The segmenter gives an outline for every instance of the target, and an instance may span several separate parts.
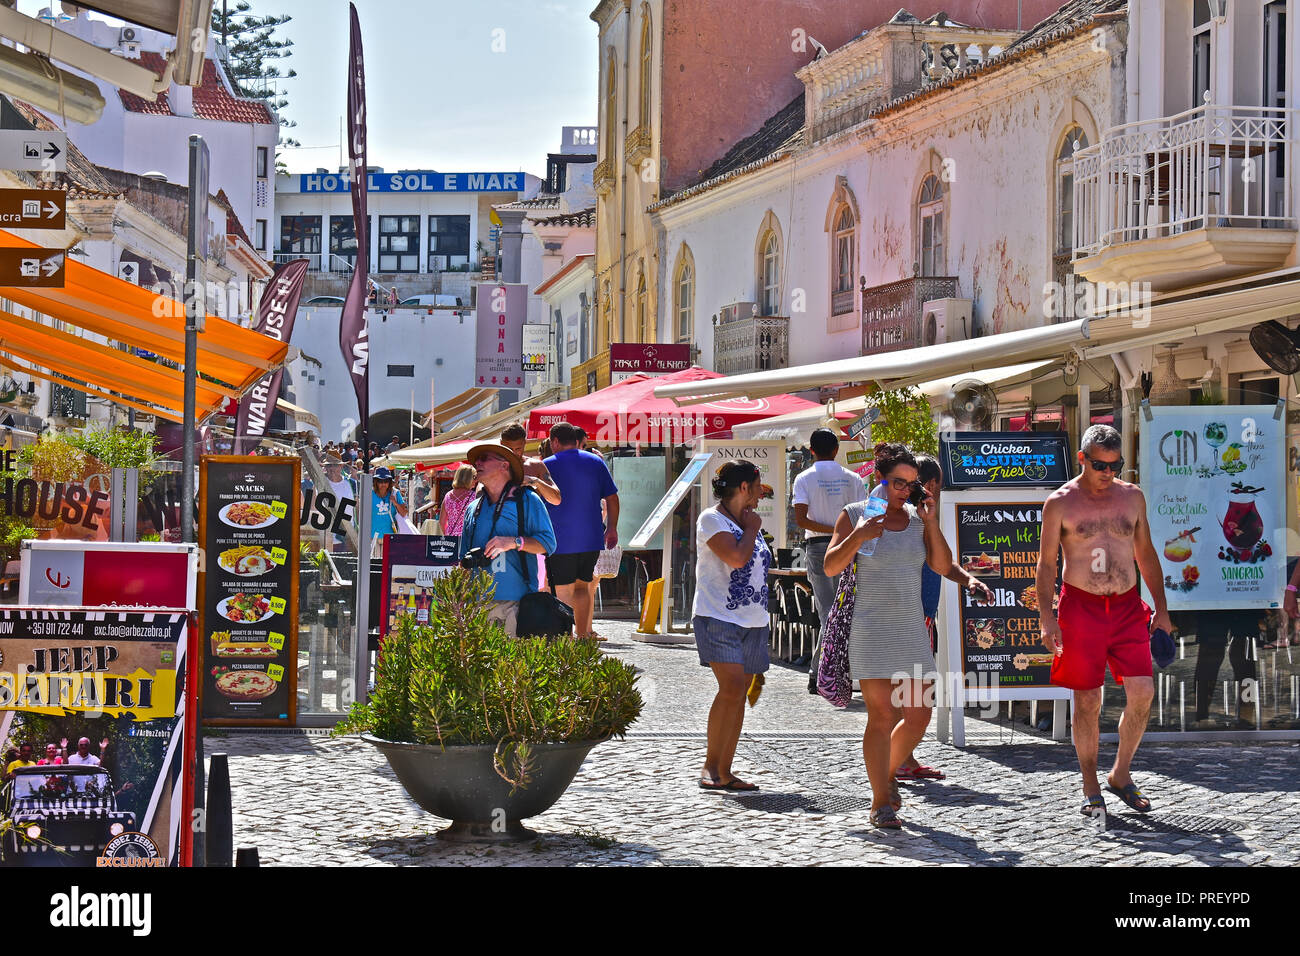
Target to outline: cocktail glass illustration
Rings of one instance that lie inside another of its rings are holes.
[[[1204,427],[1204,437],[1206,441],[1214,450],[1216,469],[1220,467],[1218,449],[1227,441],[1226,424],[1218,422],[1208,422]]]
[[[1225,515],[1220,520],[1226,542],[1240,553],[1248,553],[1262,538],[1264,524],[1253,498],[1231,499]]]

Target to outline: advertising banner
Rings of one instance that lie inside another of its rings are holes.
[[[1074,477],[1073,459],[1068,450],[1068,435],[1064,432],[1037,433],[1003,432],[957,433],[952,439],[942,439],[940,459],[945,478],[945,487],[954,488],[977,487],[1057,487]]]
[[[199,638],[202,649],[201,711],[205,722],[256,725],[292,725],[296,716],[300,462],[297,458],[206,456],[201,459],[199,496],[200,506],[199,536],[205,563],[200,590]]]
[[[454,536],[434,536],[403,534],[383,536],[383,578],[380,621],[381,638],[396,628],[402,620],[408,618],[421,625],[429,623],[432,606],[432,588],[434,579],[445,574],[458,564],[458,539]]]
[[[22,543],[19,603],[52,606],[104,607],[111,606],[154,607],[195,609],[198,566],[198,548],[194,545],[147,542],[81,542],[57,540],[29,540]]]
[[[1284,423],[1275,405],[1150,407],[1151,420],[1142,424],[1141,481],[1147,500],[1152,540],[1159,555],[1169,610],[1279,608],[1285,581],[1287,515],[1286,507]]]
[[[545,372],[548,366],[550,337],[550,326],[541,324],[524,324],[522,331],[522,371],[527,372]]]
[[[974,604],[969,593],[961,595],[956,637],[961,641],[961,671],[967,681],[993,688],[1049,687],[1052,654],[1040,640],[1039,600],[1054,600],[1059,590],[1059,579],[1053,595],[1038,596],[1035,581],[1039,552],[1043,499],[1033,500],[955,505],[957,537],[954,543],[954,561],[985,584],[994,594],[993,604]]]
[[[703,440],[701,450],[715,453],[712,467],[715,471],[725,460],[734,458],[753,463],[759,468],[762,482],[773,489],[773,496],[760,500],[757,510],[763,520],[763,529],[773,536],[777,548],[786,548],[788,507],[786,445],[784,441],[763,441],[736,439],[721,440]],[[705,475],[706,482],[703,486],[705,507],[712,505],[712,493],[706,481],[713,477],[711,473]]]
[[[369,264],[369,246],[366,180],[367,158],[367,133],[364,64],[361,33],[355,5],[349,4],[350,30],[347,95],[349,168],[354,227],[357,244],[353,270],[340,316],[340,349],[358,400],[359,420],[364,430],[369,419],[368,328],[366,305]]]
[[[485,284],[478,285],[476,315],[476,346],[475,384],[481,387],[521,387],[523,383],[523,330],[527,313],[527,285],[517,283]]]
[[[254,330],[279,341],[290,341],[303,283],[309,264],[308,259],[297,259],[276,265],[273,276],[262,294]],[[277,404],[284,368],[279,368],[262,378],[239,403],[236,419],[233,454],[244,454],[264,437]]]
[[[6,766],[9,778],[0,792],[0,864],[11,866],[73,865],[111,867],[180,865],[188,852],[191,831],[185,768],[192,765],[193,743],[185,732],[188,614],[180,611],[13,608],[0,610],[0,747],[19,752]]]

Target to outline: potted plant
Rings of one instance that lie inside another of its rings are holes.
[[[437,835],[443,839],[478,842],[529,839],[535,835],[519,821],[546,811],[562,795],[593,746],[612,737],[622,737],[643,706],[632,666],[600,653],[595,644],[568,637],[513,639],[487,617],[493,587],[489,575],[457,568],[434,581],[429,623],[421,626],[406,618],[384,641],[371,700],[354,706],[334,734],[356,733],[383,753],[407,793],[424,809],[454,822]]]

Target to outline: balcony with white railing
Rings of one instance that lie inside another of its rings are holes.
[[[752,315],[721,322],[715,326],[713,335],[714,371],[730,375],[784,368],[789,364],[789,317]]]
[[[1282,265],[1294,247],[1297,229],[1291,171],[1298,109],[1207,105],[1169,117],[1110,128],[1099,143],[1074,155],[1074,272],[1092,282],[1148,283],[1156,291],[1268,270]]]

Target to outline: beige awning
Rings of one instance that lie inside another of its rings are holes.
[[[282,398],[277,401],[277,407],[294,418],[296,422],[313,427],[320,432],[321,426],[318,417],[312,413]]]
[[[499,390],[495,388],[485,388],[471,387],[452,398],[438,404],[432,411],[432,420],[440,426],[445,426],[449,422],[480,410],[494,400]],[[431,427],[427,421],[423,427]]]

